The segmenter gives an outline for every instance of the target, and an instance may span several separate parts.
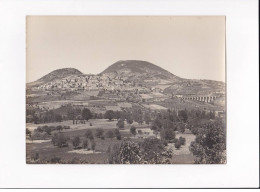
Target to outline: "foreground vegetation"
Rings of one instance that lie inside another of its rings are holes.
[[[52,110],[50,119],[49,114],[43,113],[40,115],[35,112],[33,118],[27,119],[27,122],[32,122],[37,126],[33,129],[26,129],[27,139],[27,163],[98,163],[121,164],[144,164],[187,163],[225,163],[226,139],[226,131],[224,117],[216,117],[214,112],[207,112],[198,110],[162,111],[145,111],[139,108],[135,108],[124,111],[113,111],[109,110],[104,114],[100,115],[94,114],[87,108],[80,109],[71,106],[67,106],[67,112],[59,121],[55,120],[56,116]]]

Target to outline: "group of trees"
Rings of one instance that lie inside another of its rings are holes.
[[[60,125],[56,126],[49,126],[45,125],[43,126],[38,126],[35,130],[31,131],[27,128],[26,129],[26,135],[28,135],[29,136],[31,140],[44,140],[50,138],[52,130],[53,131],[57,131],[61,132],[64,129],[70,129],[70,126],[64,126]]]
[[[196,159],[195,163],[202,164],[200,163],[213,164],[224,163],[226,160],[225,152],[226,150],[226,129],[225,124],[222,120],[218,120],[216,121],[207,123],[203,125],[198,129],[196,133],[196,137],[195,141],[191,142],[190,149],[190,150],[196,158]]]
[[[142,141],[143,142],[136,143],[129,140],[125,140],[120,144],[116,144],[112,146],[109,146],[107,153],[108,155],[108,163],[113,164],[139,164],[143,163],[156,164],[170,163],[170,159],[172,156],[172,150],[166,148],[165,146],[160,139],[154,138],[147,138]]]

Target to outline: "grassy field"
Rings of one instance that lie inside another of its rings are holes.
[[[83,149],[75,150],[72,145],[71,139],[76,136],[79,136],[81,140],[81,144],[84,137],[84,135],[88,129],[93,130],[93,134],[95,134],[95,129],[101,128],[106,132],[110,130],[115,130],[117,121],[110,121],[102,119],[93,119],[85,124],[75,124],[73,125],[72,121],[67,121],[56,123],[39,124],[35,125],[30,123],[26,124],[26,127],[33,130],[39,126],[47,125],[52,126],[63,125],[69,125],[71,129],[62,130],[62,132],[65,136],[70,138],[69,145],[68,147],[59,148],[51,143],[51,136],[46,140],[38,140],[32,141],[28,139],[26,143],[27,157],[28,163],[31,157],[37,153],[39,154],[39,158],[44,161],[50,161],[54,157],[58,157],[71,163],[75,160],[84,160],[84,162],[92,164],[102,164],[107,163],[107,156],[106,152],[109,146],[119,143],[124,139],[128,138],[135,142],[142,141],[146,137],[154,136],[153,132],[147,124],[139,125],[136,123],[132,124],[137,128],[137,131],[141,130],[146,134],[134,136],[130,133],[130,129],[131,125],[126,125],[125,123],[125,128],[120,131],[122,138],[122,140],[118,140],[115,137],[111,139],[110,138],[106,138],[103,140],[99,138],[95,138],[96,148],[94,153],[92,150]],[[180,150],[175,149],[174,144],[169,144],[168,147],[172,148],[174,154],[171,163],[179,163],[183,164],[188,163],[194,163],[194,158],[189,151],[189,145],[196,137],[192,134],[177,134],[176,136],[177,138],[181,136],[186,138],[186,144],[179,149]],[[52,131],[52,135],[59,131]],[[90,126],[89,122],[91,122],[93,126]]]

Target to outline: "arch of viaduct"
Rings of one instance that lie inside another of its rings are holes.
[[[183,100],[193,100],[197,101],[206,102],[208,103],[216,99],[218,97],[216,96],[193,96],[189,97],[183,97]]]

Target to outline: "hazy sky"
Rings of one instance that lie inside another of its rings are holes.
[[[200,17],[176,17],[166,17],[162,16],[156,17],[124,16],[125,17],[112,16],[27,16],[27,53],[27,82],[35,81],[50,72],[56,69],[71,67],[79,70],[84,73],[90,73],[97,74],[101,72],[109,66],[119,60],[145,60],[157,65],[182,78],[199,79],[208,79],[225,81],[225,16],[207,17],[204,16]]]

